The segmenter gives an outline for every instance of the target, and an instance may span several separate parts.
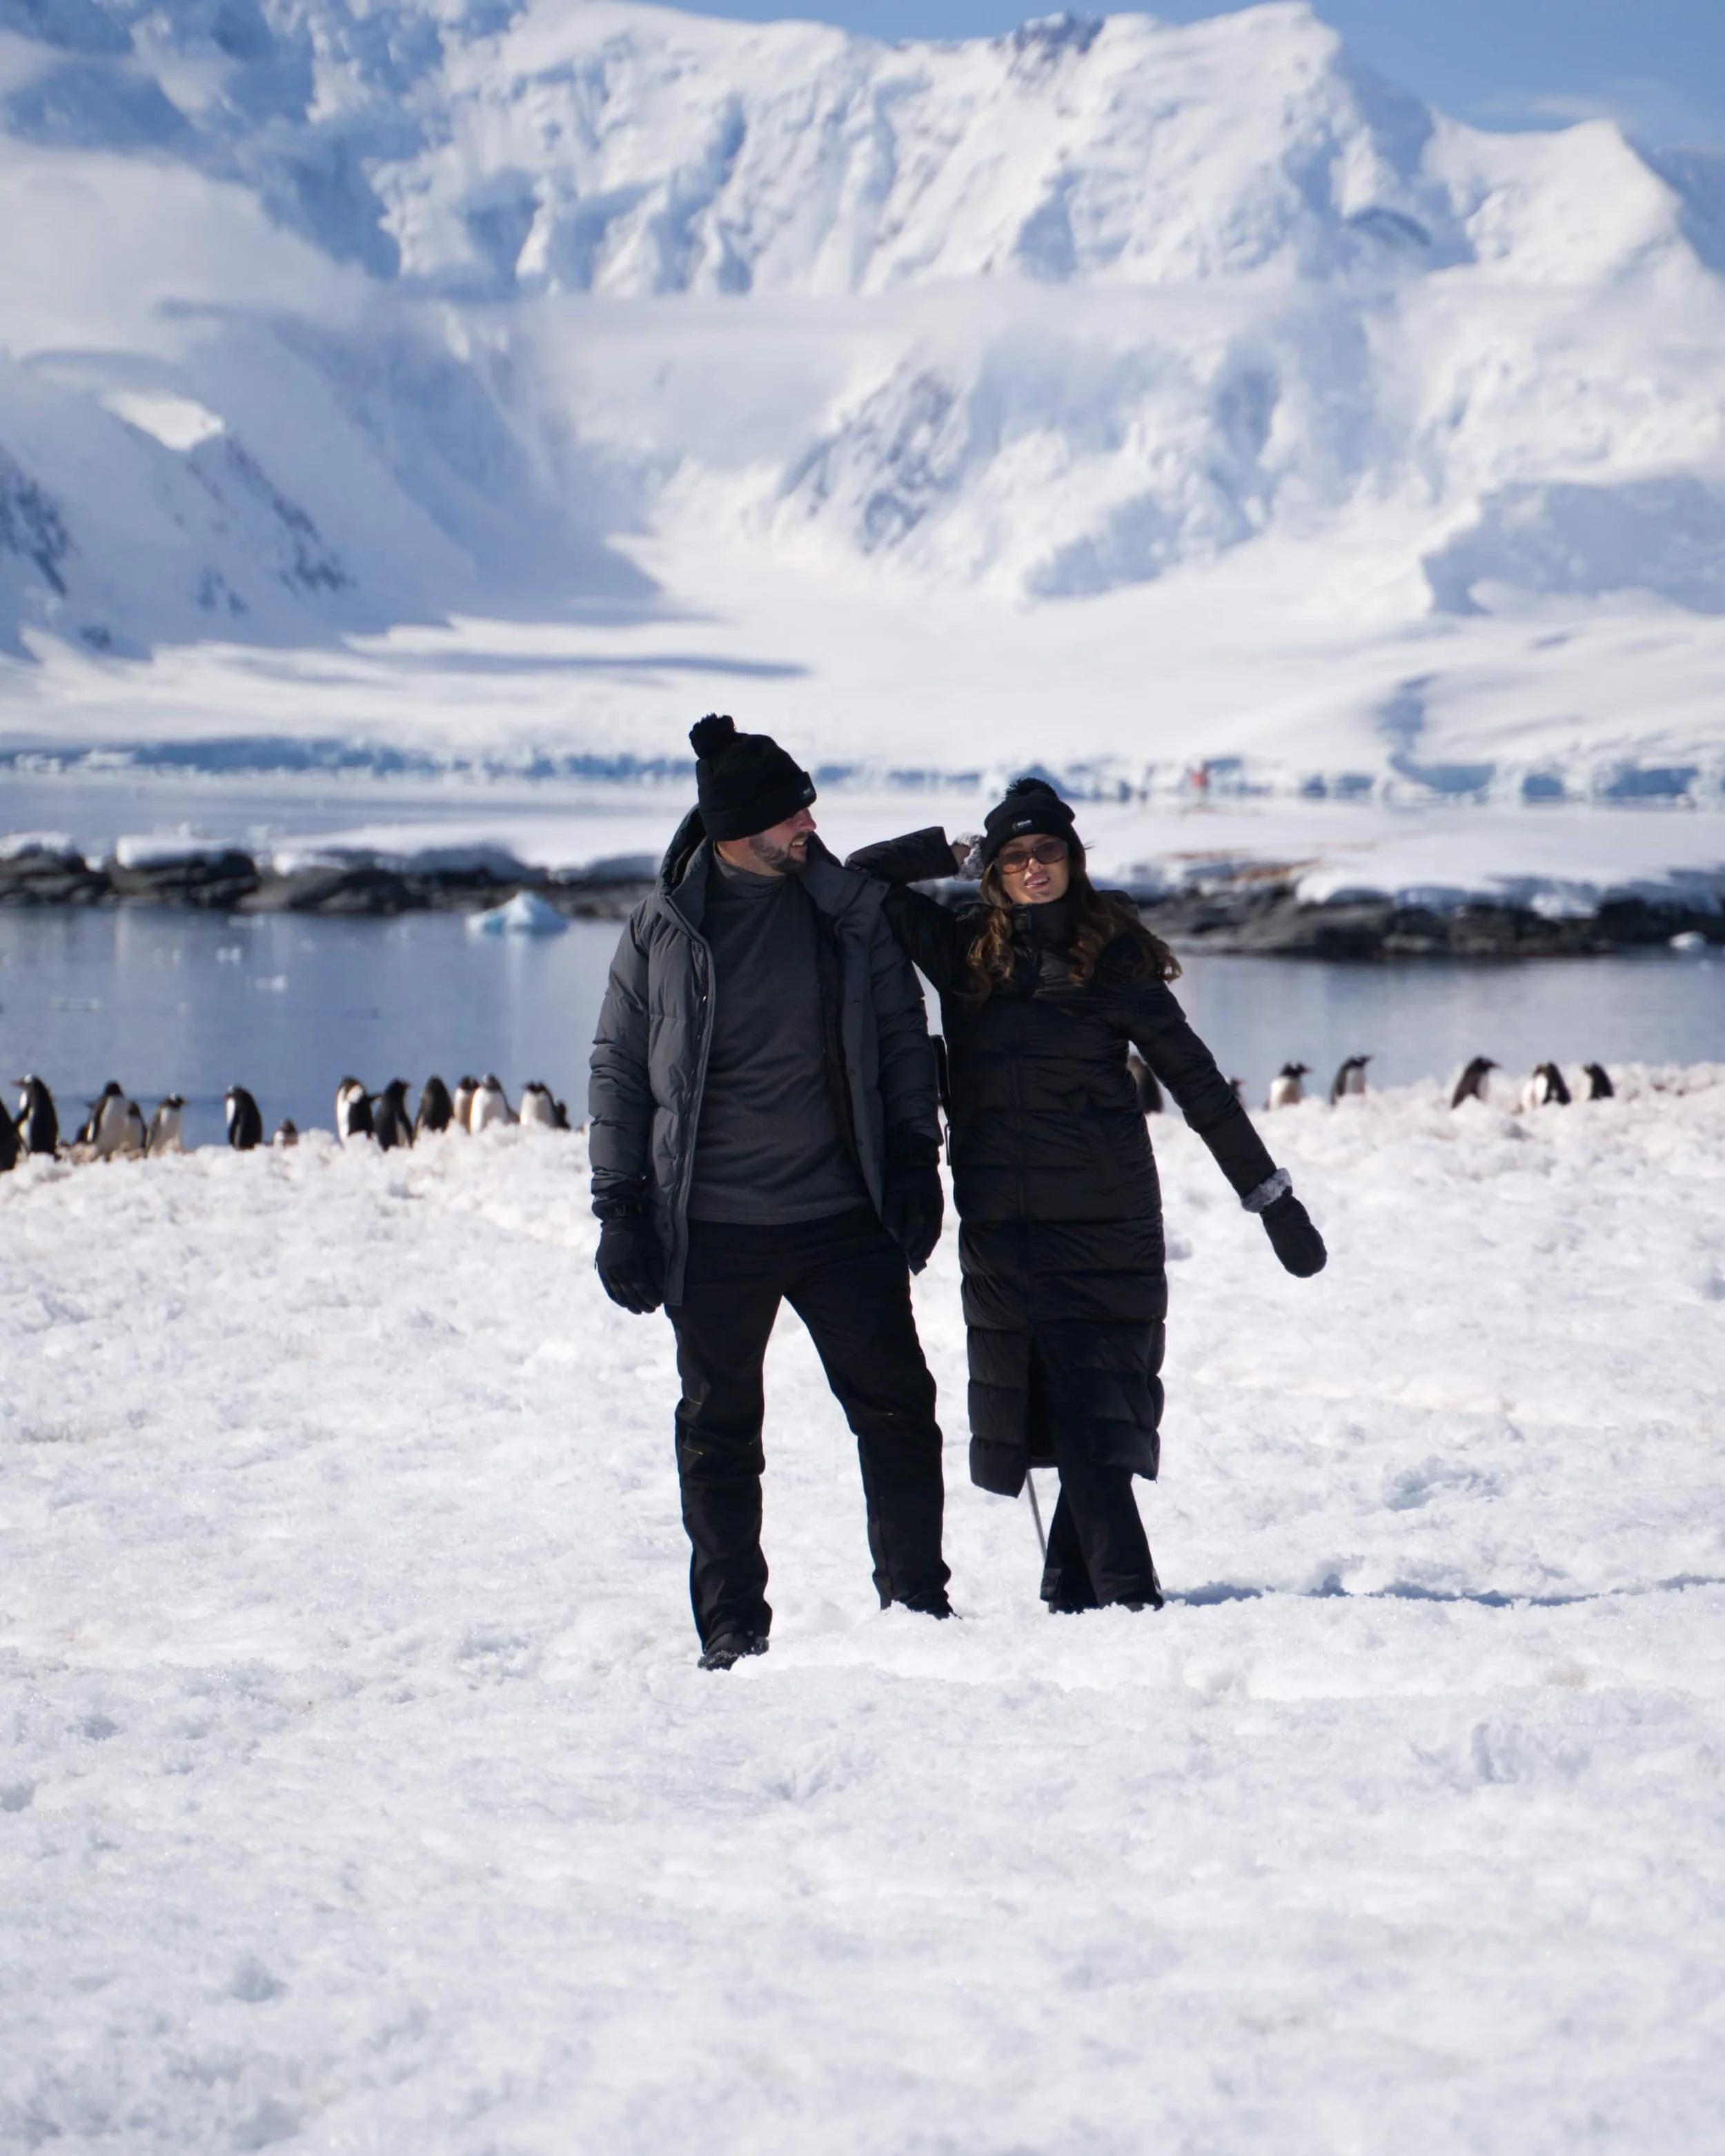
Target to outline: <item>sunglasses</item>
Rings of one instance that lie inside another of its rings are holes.
[[[1040,839],[1024,844],[1004,849],[998,857],[997,865],[1003,873],[1022,873],[1033,862],[1046,866],[1051,866],[1065,860],[1070,854],[1066,842],[1051,836]]]

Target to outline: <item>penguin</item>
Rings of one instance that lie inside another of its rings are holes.
[[[27,1151],[33,1155],[54,1155],[59,1144],[59,1130],[56,1108],[49,1089],[39,1077],[28,1075],[20,1081],[23,1090],[18,1106],[18,1127]]]
[[[80,1136],[80,1142],[91,1147],[97,1158],[110,1158],[121,1151],[128,1135],[127,1100],[118,1083],[110,1080],[98,1100],[91,1105],[89,1118]]]
[[[1274,1110],[1301,1103],[1304,1096],[1301,1081],[1309,1072],[1309,1065],[1291,1062],[1284,1065],[1270,1086],[1266,1107]]]
[[[146,1150],[151,1157],[183,1151],[183,1122],[184,1098],[177,1093],[171,1093],[160,1101],[151,1122]]]
[[[439,1076],[434,1075],[427,1080],[422,1090],[414,1124],[414,1136],[442,1132],[449,1128],[452,1118],[453,1106],[449,1091]]]
[[[452,1100],[450,1127],[464,1132],[470,1131],[473,1103],[478,1089],[478,1081],[470,1075],[465,1075],[459,1081]]]
[[[1482,1056],[1476,1056],[1471,1060],[1457,1081],[1452,1094],[1450,1103],[1451,1110],[1458,1108],[1468,1099],[1485,1100],[1488,1074],[1499,1067],[1491,1058]]]
[[[290,1119],[285,1119],[278,1127],[271,1142],[274,1147],[282,1149],[297,1147],[300,1137],[296,1124]]]
[[[501,1082],[494,1074],[487,1074],[480,1082],[475,1095],[470,1112],[470,1128],[476,1134],[494,1125],[511,1122],[514,1119]]]
[[[571,1129],[567,1104],[560,1099],[553,1101],[554,1126],[558,1131],[568,1132]]]
[[[1548,1105],[1569,1105],[1571,1097],[1560,1069],[1555,1063],[1547,1062],[1536,1065],[1522,1090],[1520,1106],[1525,1111]]]
[[[1245,1082],[1242,1078],[1234,1077],[1229,1080],[1229,1085],[1237,1103],[1244,1106],[1245,1103]]]
[[[118,1151],[120,1157],[142,1158],[147,1150],[148,1132],[141,1108],[136,1101],[127,1100],[124,1112],[124,1129]]]
[[[532,1081],[525,1087],[520,1102],[517,1119],[523,1127],[534,1127],[552,1129],[556,1128],[556,1104],[548,1089],[539,1081]]]
[[[236,1085],[228,1088],[225,1096],[227,1132],[228,1146],[237,1150],[249,1150],[256,1148],[263,1141],[263,1122],[255,1098],[243,1086]]]
[[[336,1096],[336,1127],[338,1138],[345,1143],[374,1136],[370,1097],[358,1079],[350,1076],[340,1082]]]
[[[24,1151],[24,1143],[16,1123],[3,1102],[0,1101],[0,1173],[13,1169]]]
[[[1161,1087],[1154,1074],[1137,1054],[1129,1052],[1127,1059],[1127,1070],[1133,1081],[1140,1111],[1146,1116],[1163,1112],[1164,1102]]]
[[[1373,1058],[1368,1055],[1356,1055],[1345,1059],[1336,1073],[1331,1090],[1330,1099],[1332,1106],[1347,1096],[1363,1096],[1367,1091],[1366,1067]]]
[[[414,1129],[406,1106],[407,1081],[398,1078],[370,1101],[372,1131],[380,1148],[386,1151],[400,1147],[413,1147]]]
[[[1583,1067],[1589,1083],[1589,1099],[1594,1100],[1615,1097],[1615,1086],[1604,1066],[1597,1063],[1589,1063]]]

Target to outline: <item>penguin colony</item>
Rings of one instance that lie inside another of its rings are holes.
[[[496,1075],[463,1075],[452,1092],[439,1075],[427,1079],[414,1112],[408,1112],[407,1081],[398,1078],[373,1095],[354,1076],[342,1079],[335,1098],[335,1132],[343,1144],[373,1143],[384,1151],[413,1145],[421,1137],[451,1131],[474,1134],[506,1124],[566,1132],[571,1129],[566,1106],[540,1081],[529,1081],[513,1110]],[[26,1075],[13,1112],[0,1100],[0,1173],[28,1156],[65,1156],[76,1162],[157,1156],[183,1152],[184,1098],[176,1093],[163,1097],[146,1126],[140,1106],[110,1080],[69,1144],[63,1144],[57,1109],[49,1089],[38,1075]],[[264,1143],[264,1124],[255,1096],[237,1084],[224,1095],[227,1143],[236,1150],[251,1150]],[[1558,1064],[1538,1064],[1521,1088],[1517,1106],[1523,1111],[1570,1104],[1574,1097]],[[1471,1058],[1455,1083],[1449,1105],[1457,1110],[1469,1099],[1486,1100],[1491,1072],[1501,1068],[1491,1057]],[[1310,1065],[1291,1060],[1271,1080],[1266,1106],[1273,1111],[1301,1103]],[[1366,1093],[1369,1054],[1347,1057],[1335,1072],[1328,1096],[1332,1106]],[[1134,1052],[1127,1061],[1141,1111],[1147,1116],[1163,1112],[1164,1097],[1155,1075]],[[1581,1067],[1589,1101],[1614,1097],[1615,1087],[1604,1065],[1590,1061]],[[283,1120],[270,1142],[278,1148],[297,1145],[300,1133],[292,1120]],[[1230,1081],[1237,1096],[1244,1097],[1243,1081]]]
[[[416,1113],[408,1112],[407,1081],[396,1079],[374,1096],[352,1076],[342,1081],[336,1096],[336,1132],[344,1143],[373,1142],[383,1150],[414,1144],[418,1137],[452,1130],[473,1133],[504,1123],[567,1132],[571,1127],[566,1106],[538,1081],[525,1087],[518,1110],[511,1110],[501,1083],[493,1073],[480,1080],[464,1076],[453,1096],[440,1077],[433,1075],[423,1087]],[[15,1111],[0,1100],[0,1173],[12,1169],[26,1156],[64,1157],[79,1163],[183,1153],[184,1097],[173,1092],[161,1100],[147,1125],[138,1105],[115,1080],[106,1084],[69,1143],[63,1141],[56,1104],[45,1081],[33,1074],[19,1081],[21,1091]],[[237,1151],[254,1150],[264,1143],[264,1127],[258,1101],[246,1087],[235,1084],[223,1095],[227,1144]],[[270,1142],[278,1148],[297,1145],[299,1131],[291,1120],[282,1121]]]
[[[1543,1061],[1537,1065],[1520,1091],[1517,1106],[1525,1111],[1551,1105],[1569,1105],[1574,1097],[1558,1064]],[[1309,1066],[1297,1060],[1286,1063],[1271,1082],[1266,1103],[1267,1111],[1296,1106],[1307,1097],[1303,1082],[1311,1074]],[[1327,1095],[1331,1106],[1368,1093],[1368,1067],[1373,1059],[1368,1053],[1348,1055],[1336,1070]],[[1454,1086],[1450,1106],[1458,1109],[1467,1099],[1486,1099],[1491,1073],[1500,1067],[1491,1058],[1477,1055],[1469,1062]],[[1140,1107],[1147,1116],[1163,1111],[1162,1091],[1153,1075],[1135,1053],[1128,1055],[1128,1070],[1137,1091]],[[1615,1090],[1604,1065],[1590,1061],[1581,1067],[1589,1101],[1613,1097]],[[1237,1098],[1245,1100],[1245,1082],[1236,1077],[1229,1081]]]

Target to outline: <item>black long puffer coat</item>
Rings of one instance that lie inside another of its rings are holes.
[[[1075,986],[1068,974],[1071,910],[1065,900],[1014,910],[1014,977],[974,1009],[962,1000],[979,906],[952,911],[904,885],[952,875],[952,850],[937,827],[860,850],[847,863],[891,883],[885,911],[896,937],[941,996],[950,1073],[951,1152],[968,1342],[972,1481],[987,1490],[1015,1496],[1030,1466],[1055,1465],[1054,1432],[1081,1441],[1094,1460],[1152,1478],[1158,1473],[1167,1288],[1159,1180],[1126,1056],[1135,1045],[1243,1199],[1275,1174],[1274,1163],[1243,1108],[1163,981],[1131,978],[1132,949],[1124,937],[1105,951],[1090,982]]]

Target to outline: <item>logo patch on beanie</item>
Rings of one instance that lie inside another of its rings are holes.
[[[1016,820],[1012,828],[1016,831],[1023,831],[1031,829],[1034,820],[1034,818],[1025,818]]]

